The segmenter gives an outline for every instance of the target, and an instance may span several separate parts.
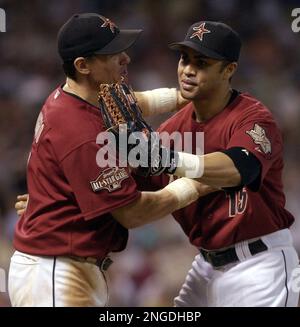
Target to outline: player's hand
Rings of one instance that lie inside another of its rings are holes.
[[[198,192],[199,197],[201,197],[216,191],[222,191],[222,189],[221,189],[207,185],[194,179],[192,179],[184,177],[176,177],[173,175],[169,175],[169,184],[173,182],[176,179],[188,179],[190,183],[193,183]]]
[[[27,205],[29,196],[28,194],[24,194],[22,195],[18,195],[17,198],[17,202],[15,204],[15,208],[17,212],[18,216],[20,216],[25,212]]]
[[[128,165],[136,169],[135,173],[144,177],[163,174],[163,172],[171,174],[175,171],[178,158],[175,152],[162,146],[160,139],[158,134],[154,132],[152,126],[147,123],[142,116],[141,111],[131,87],[123,83],[117,84],[101,84],[98,97],[100,110],[106,130],[113,133],[115,141],[110,144],[116,144],[119,154],[123,151],[122,157],[126,156]],[[130,152],[137,145],[140,155],[137,161],[135,156],[130,156]],[[125,140],[126,149],[122,146]]]

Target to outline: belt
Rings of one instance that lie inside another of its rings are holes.
[[[109,257],[108,256],[102,259],[99,259],[91,257],[84,257],[72,256],[68,256],[72,259],[76,261],[83,262],[85,262],[96,265],[101,271],[105,271],[108,270],[108,269],[113,262],[113,260]]]
[[[206,261],[212,264],[212,266],[216,268],[232,263],[239,261],[238,255],[237,255],[235,247],[234,246],[224,250],[209,251],[204,249],[200,249],[200,251]],[[265,244],[260,238],[259,240],[249,243],[248,244],[248,245],[251,255],[255,255],[256,254],[267,250],[268,248]]]

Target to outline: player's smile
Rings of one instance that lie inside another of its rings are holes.
[[[181,81],[181,85],[184,90],[187,91],[192,90],[196,85],[197,87],[197,83],[192,82],[191,80],[186,78],[187,79],[182,79]]]

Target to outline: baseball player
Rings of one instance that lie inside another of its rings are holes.
[[[98,106],[97,94],[100,83],[116,83],[126,76],[130,59],[125,51],[135,42],[142,30],[121,30],[109,19],[97,14],[82,14],[72,16],[63,26],[58,33],[58,49],[66,76],[66,83],[52,92],[46,101],[38,117],[33,143],[28,161],[27,178],[29,198],[26,210],[19,220],[15,230],[14,244],[16,251],[12,257],[9,274],[9,295],[13,306],[106,306],[108,299],[108,289],[106,277],[106,271],[111,263],[109,253],[124,250],[128,237],[128,229],[143,225],[160,218],[196,200],[201,194],[205,194],[207,187],[187,178],[180,179],[155,192],[140,192],[128,168],[97,166],[96,155],[101,146],[96,143],[97,135],[105,129]],[[175,90],[155,90],[141,95],[150,115],[174,103]]]
[[[204,132],[204,153],[202,157],[183,153],[179,153],[180,162],[190,163],[189,167],[195,167],[195,175],[202,182],[220,190],[207,195],[185,208],[180,209],[173,214],[192,244],[200,250],[195,259],[179,294],[175,299],[175,306],[297,306],[299,293],[293,285],[292,272],[298,265],[299,260],[293,245],[289,228],[295,219],[285,208],[285,198],[282,185],[283,149],[281,134],[269,110],[258,100],[249,94],[232,89],[231,80],[236,70],[241,46],[241,40],[237,33],[228,26],[220,22],[200,21],[190,27],[183,41],[171,44],[171,48],[180,52],[180,58],[178,66],[178,79],[182,97],[192,101],[160,126],[159,132],[171,132],[178,131],[183,135],[179,145],[174,141],[173,147],[183,146],[185,132]],[[152,185],[165,186],[169,181],[167,174],[152,178]],[[187,170],[184,163],[173,172],[178,176],[186,176]],[[139,188],[145,187],[149,180],[139,178]],[[193,153],[196,153],[195,140],[193,140]],[[203,167],[199,163],[199,159],[203,159]]]
[[[280,133],[270,113],[264,105],[250,95],[232,89],[230,83],[232,77],[236,69],[241,45],[240,39],[236,32],[226,25],[219,23],[202,21],[191,26],[184,41],[171,46],[181,52],[178,70],[180,89],[183,96],[192,102],[161,126],[159,131],[180,131],[184,137],[185,131],[204,132],[205,140],[204,171],[199,173],[200,180],[220,190],[208,195],[187,207],[176,211],[174,215],[193,245],[199,248],[199,252],[180,292],[175,301],[175,306],[296,306],[299,295],[292,286],[292,271],[298,264],[298,257],[292,245],[292,240],[288,227],[293,223],[293,217],[284,207],[285,201],[281,183],[282,163],[282,142]],[[152,177],[150,186],[160,188],[169,183],[169,176]],[[198,157],[180,153],[181,162],[193,161],[197,163]],[[140,189],[149,187],[149,179],[136,178]],[[175,175],[185,175],[185,164],[175,169]],[[16,209],[22,209],[21,201]]]

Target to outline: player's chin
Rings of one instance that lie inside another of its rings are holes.
[[[194,91],[183,89],[185,88],[180,87],[180,92],[182,97],[188,100],[193,100],[195,98],[196,94]]]

